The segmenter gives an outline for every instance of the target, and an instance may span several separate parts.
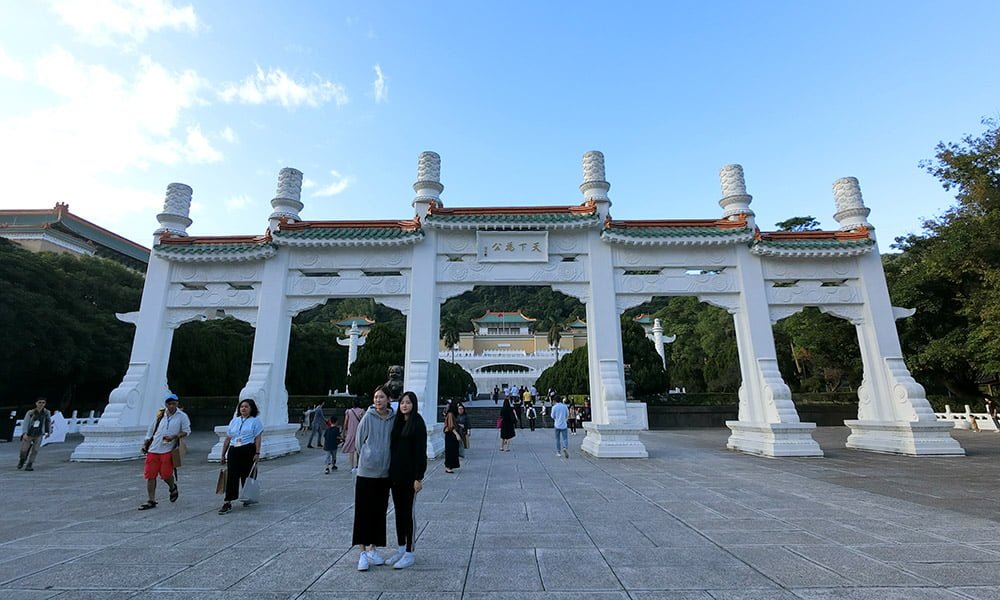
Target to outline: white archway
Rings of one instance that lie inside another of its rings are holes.
[[[582,449],[597,457],[646,457],[639,435],[645,424],[645,405],[626,402],[619,315],[655,296],[692,296],[728,311],[734,317],[742,378],[738,420],[730,422],[729,448],[769,456],[822,456],[811,434],[815,424],[801,423],[778,368],[770,324],[809,305],[852,320],[858,329],[865,374],[859,397],[859,419],[846,422],[853,430],[847,445],[859,449],[907,454],[965,454],[949,434],[950,424],[938,424],[926,398],[903,364],[894,322],[897,312],[890,304],[875,237],[855,178],[840,179],[833,185],[840,231],[763,233],[756,227],[740,165],[723,167],[720,219],[614,221],[601,152],[584,154],[581,205],[502,208],[445,208],[441,200],[440,157],[427,151],[419,156],[413,218],[399,221],[302,221],[301,171],[282,169],[266,236],[188,237],[191,187],[171,183],[154,242],[140,310],[128,318],[138,326],[129,369],[98,424],[84,429],[85,440],[73,454],[73,460],[112,460],[136,457],[145,426],[167,392],[166,366],[173,329],[181,322],[221,310],[256,326],[251,372],[240,396],[257,399],[265,419],[264,456],[276,456],[299,450],[294,424],[287,423],[287,395],[284,385],[291,317],[332,297],[371,297],[408,315],[404,386],[422,398],[437,398],[440,306],[447,299],[482,285],[545,285],[585,303],[592,415]],[[434,411],[427,411],[430,456],[444,447]]]

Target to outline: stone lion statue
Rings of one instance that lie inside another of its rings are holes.
[[[398,365],[393,365],[388,368],[388,379],[384,386],[384,388],[390,401],[397,401],[403,393],[403,379],[404,371],[402,366]]]

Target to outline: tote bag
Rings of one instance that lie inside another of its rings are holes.
[[[258,480],[258,473],[256,463],[252,467],[250,475],[245,482],[242,490],[241,499],[245,502],[255,503],[260,501],[260,486]]]

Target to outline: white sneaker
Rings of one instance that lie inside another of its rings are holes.
[[[562,451],[562,455],[563,457],[568,459],[569,457],[568,450],[565,448],[563,448]]]
[[[411,566],[414,564],[415,560],[413,553],[409,552],[404,552],[403,556],[393,565],[393,569],[403,569]]]
[[[369,568],[369,559],[367,551],[362,551],[359,560],[357,568],[358,571],[367,571]]]
[[[368,559],[370,564],[376,566],[380,566],[385,564],[385,560],[382,557],[377,550],[367,551]]]
[[[386,559],[385,564],[389,565],[393,565],[401,559],[406,552],[405,546],[396,550],[393,555]]]
[[[358,474],[357,473],[357,467],[353,467],[351,470],[351,474],[354,475]]]

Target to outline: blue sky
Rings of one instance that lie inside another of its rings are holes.
[[[826,228],[835,228],[831,182],[842,176],[858,177],[884,252],[896,236],[919,231],[922,218],[939,214],[954,201],[917,163],[933,156],[935,143],[982,132],[981,118],[999,116],[1000,2],[456,2],[210,2],[105,0],[33,2],[0,0],[0,171],[4,208],[48,208],[66,201],[73,212],[148,246],[168,182],[184,182],[194,187],[191,235],[257,234],[265,229],[279,169],[289,165],[305,172],[303,219],[409,219],[418,153],[431,149],[441,154],[446,206],[563,205],[580,203],[581,155],[590,149],[605,152],[615,219],[715,218],[721,215],[718,170],[729,162],[743,164],[758,223],[764,230],[791,216],[813,215]]]

